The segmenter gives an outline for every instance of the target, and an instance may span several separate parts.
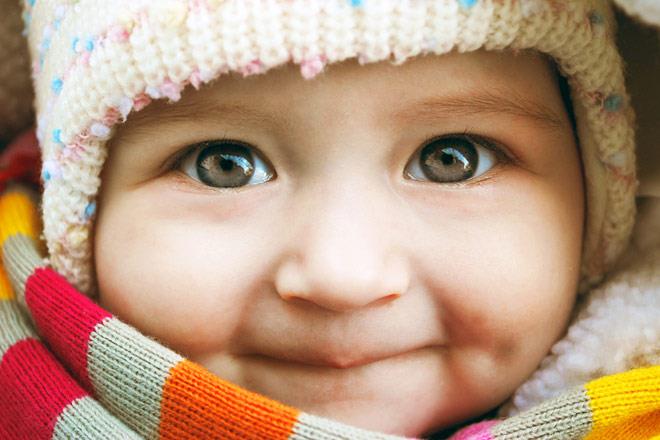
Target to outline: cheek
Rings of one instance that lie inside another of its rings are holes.
[[[257,292],[258,268],[254,254],[258,244],[236,238],[246,236],[232,226],[212,225],[189,214],[165,215],[159,208],[159,201],[143,193],[126,196],[101,207],[95,234],[95,258],[100,304],[125,321],[189,357],[198,352],[224,349],[241,323],[241,316],[250,299],[250,292]]]
[[[485,375],[499,374],[511,381],[521,380],[534,370],[564,329],[575,298],[580,265],[583,210],[579,181],[574,179],[563,184],[552,179],[540,178],[524,172],[510,172],[505,185],[491,185],[485,195],[478,192],[445,198],[443,211],[434,217],[428,216],[423,228],[428,234],[415,240],[424,247],[417,263],[423,270],[428,284],[432,286],[438,310],[455,352],[456,375],[461,371],[480,370]],[[432,234],[432,230],[443,230],[444,234]]]

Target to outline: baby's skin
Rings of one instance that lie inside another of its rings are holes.
[[[584,193],[578,147],[552,62],[535,53],[479,52],[414,58],[398,66],[385,62],[360,66],[354,59],[330,66],[314,80],[305,80],[293,64],[256,76],[226,75],[199,91],[188,90],[177,103],[156,102],[129,117],[112,140],[103,174],[95,239],[95,259],[100,303],[124,320],[228,380],[305,411],[369,429],[407,436],[423,435],[480,415],[502,403],[536,368],[565,329],[575,299],[581,255],[584,215]]]

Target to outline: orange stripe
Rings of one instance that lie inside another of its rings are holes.
[[[234,439],[257,438],[263,439],[284,440],[288,439],[297,420],[299,411],[255,393],[250,392],[219,378],[191,361],[183,360],[172,368],[163,388],[163,399],[161,403],[160,438],[183,439],[213,438]]]
[[[655,436],[660,436],[660,410],[634,417],[629,418],[619,423],[599,429],[597,428],[588,435],[584,440],[611,440],[615,439],[636,440],[646,440],[659,438]]]

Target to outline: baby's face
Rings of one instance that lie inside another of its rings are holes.
[[[371,429],[406,435],[421,435],[478,415],[501,403],[531,374],[564,330],[575,296],[581,252],[584,205],[579,155],[554,71],[546,60],[534,54],[478,53],[418,58],[399,66],[383,63],[360,66],[354,61],[333,65],[317,78],[305,81],[292,65],[254,77],[225,76],[201,91],[189,91],[175,104],[156,102],[129,118],[113,139],[104,172],[95,239],[95,257],[101,304],[132,325],[232,382],[312,413]]]

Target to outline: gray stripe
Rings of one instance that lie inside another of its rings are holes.
[[[149,438],[157,438],[160,418],[160,408],[163,386],[171,368],[182,360],[182,357],[141,334],[136,330],[114,318],[107,318],[97,326],[90,336],[88,354],[88,371],[97,396],[104,406],[142,436]]]
[[[33,239],[20,233],[12,235],[5,240],[2,247],[4,258],[5,267],[15,292],[16,298],[19,302],[24,304],[25,286],[28,278],[34,271],[38,267],[42,267],[46,266],[43,260],[39,255],[36,249],[36,245]]]
[[[558,397],[543,403],[527,411],[506,420],[492,428],[491,432],[494,439],[500,440],[507,439],[541,439],[564,440],[580,438],[591,431],[592,423],[592,415],[589,405],[589,398],[583,388],[579,387]]]
[[[306,413],[300,413],[297,423],[294,426],[291,434],[288,440],[389,440],[402,440],[405,438],[360,429],[331,420]]]
[[[31,337],[36,338],[36,334],[29,325],[28,321],[17,303],[12,300],[0,300],[0,362],[8,349],[15,344],[20,341]]]
[[[120,421],[111,414],[106,411],[99,403],[90,397],[86,396],[75,400],[65,407],[58,417],[53,432],[52,439],[91,439],[141,439],[141,437],[127,427]]]

